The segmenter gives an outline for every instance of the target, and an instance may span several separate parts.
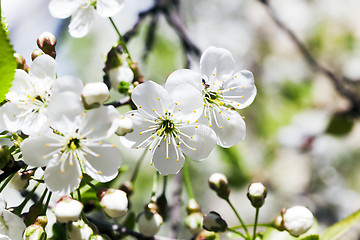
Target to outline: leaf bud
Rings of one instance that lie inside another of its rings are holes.
[[[57,42],[56,38],[52,33],[48,32],[44,32],[38,37],[37,42],[37,44],[40,49],[45,53],[49,55],[55,59],[56,55],[55,46]]]
[[[58,222],[63,223],[65,223],[71,221],[76,221],[79,217],[83,208],[83,204],[80,202],[71,198],[70,196],[64,196],[59,200],[53,209],[55,215]]]
[[[68,236],[71,240],[89,240],[90,236],[93,235],[93,230],[82,220],[77,220],[77,221],[69,223],[67,223],[66,228],[66,232]]]
[[[257,183],[253,183],[249,185],[248,189],[247,196],[251,203],[253,207],[258,208],[260,208],[264,203],[265,199],[267,195],[267,190],[263,184],[259,182]]]
[[[19,191],[24,189],[29,185],[29,181],[32,176],[34,175],[34,171],[32,170],[27,170],[29,171],[22,172],[20,171],[16,172],[14,176],[13,177],[10,182],[11,182],[12,187]]]
[[[192,234],[197,234],[203,230],[202,225],[203,227],[203,217],[204,217],[202,213],[200,212],[192,212],[194,213],[190,213],[185,219],[185,224],[186,226]]]
[[[118,127],[117,131],[116,129],[116,134],[120,136],[124,136],[124,135],[133,131],[133,123],[131,119],[129,117],[125,116],[121,116],[121,117],[117,119]]]
[[[93,83],[89,83],[85,84],[85,85],[82,92],[82,100],[84,105],[86,109],[89,109],[98,107],[108,100],[110,96],[109,90],[104,82],[95,82]]]
[[[21,55],[17,53],[15,53],[14,56],[16,60],[17,64],[17,69],[21,69],[27,72],[29,71],[29,67],[26,63],[25,58]]]
[[[208,182],[211,189],[214,190],[219,197],[224,199],[227,200],[229,196],[230,192],[230,187],[229,189],[228,181],[226,176],[220,173],[213,173],[209,178]]]
[[[227,224],[225,220],[221,218],[220,214],[214,211],[211,211],[210,213],[204,216],[203,221],[203,228],[209,231],[218,232],[224,232],[227,228]]]
[[[33,62],[37,57],[38,57],[45,54],[42,50],[38,49],[37,49],[33,51],[31,55],[31,58]]]
[[[112,218],[116,218],[125,215],[128,209],[128,200],[127,195],[124,191],[116,189],[110,188],[103,192],[100,202],[100,204],[104,211],[106,215]]]
[[[275,228],[276,228],[281,231],[284,230],[288,231],[291,235],[297,237],[305,233],[309,230],[313,223],[313,215],[309,209],[303,206],[296,206],[286,209],[281,210],[281,215],[276,218],[275,219],[274,224]]]
[[[138,218],[138,226],[140,233],[147,237],[149,237],[153,236],[158,233],[163,223],[163,219],[162,219],[161,215],[156,212],[141,212]]]

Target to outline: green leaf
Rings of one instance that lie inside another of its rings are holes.
[[[0,60],[0,101],[1,103],[4,99],[5,101],[5,96],[8,92],[11,86],[14,79],[15,74],[15,70],[17,66],[16,60],[14,56],[14,51],[11,45],[6,32],[4,29],[3,23],[1,21],[0,38],[0,51],[1,55]]]
[[[318,240],[319,239],[319,235],[309,235],[305,237],[300,239],[301,240]]]
[[[342,113],[334,114],[327,128],[326,132],[330,134],[337,135],[342,135],[346,134],[350,132],[353,126],[354,121],[348,116],[347,115]]]
[[[326,231],[321,234],[320,240],[336,240],[341,239],[342,236],[353,226],[359,221],[360,221],[360,210],[358,210],[351,215],[344,219],[336,223],[325,230]]]

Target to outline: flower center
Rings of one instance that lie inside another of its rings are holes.
[[[80,140],[77,138],[70,138],[67,144],[67,147],[72,150],[76,150],[76,149],[80,148]]]
[[[161,122],[158,125],[158,127],[156,133],[158,136],[162,136],[170,134],[175,134],[176,132],[176,126],[173,119],[171,119],[171,114],[166,112],[165,117],[166,118],[162,117],[160,119]]]

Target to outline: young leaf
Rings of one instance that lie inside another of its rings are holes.
[[[317,235],[309,235],[305,237],[300,239],[301,240],[319,240],[319,236]]]
[[[320,240],[336,240],[341,239],[342,236],[355,224],[359,221],[360,221],[360,210],[358,210],[346,218],[338,222],[326,229],[324,233],[322,234],[321,235]]]
[[[5,98],[5,96],[8,92],[12,84],[15,74],[15,70],[17,66],[16,60],[14,56],[14,51],[11,45],[6,32],[4,29],[3,23],[1,21],[0,26],[0,51],[1,55],[0,60],[0,101],[1,103]]]

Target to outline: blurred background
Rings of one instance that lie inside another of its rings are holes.
[[[262,182],[268,189],[268,197],[260,213],[260,222],[271,222],[284,206],[305,205],[313,212],[319,224],[319,231],[354,212],[360,207],[360,127],[356,102],[351,97],[360,98],[360,0],[269,0],[277,18],[295,34],[297,38],[308,50],[323,69],[330,70],[339,82],[338,86],[313,63],[306,59],[294,41],[275,23],[267,10],[267,5],[255,0],[181,0],[180,11],[185,31],[194,44],[202,51],[211,46],[227,48],[234,56],[237,70],[253,71],[258,92],[254,102],[249,108],[238,111],[246,119],[247,135],[244,141],[229,149],[215,148],[207,160],[199,163],[193,161],[189,162],[191,178],[195,197],[200,204],[204,213],[214,210],[220,213],[230,226],[239,224],[229,206],[209,189],[207,179],[213,172],[222,172],[228,177],[232,188],[231,199],[246,222],[253,223],[254,211],[246,197],[247,186],[252,182]],[[36,39],[44,31],[54,32],[58,40],[57,51],[58,76],[74,75],[86,82],[102,81],[104,64],[107,53],[117,40],[117,36],[109,20],[98,17],[89,35],[79,39],[71,38],[67,30],[69,19],[61,20],[51,17],[48,8],[49,0],[4,0],[1,5],[9,27],[9,37],[16,51],[25,57],[29,65],[31,52],[36,48]],[[179,36],[161,14],[154,35],[153,48],[143,60],[151,17],[147,17],[141,24],[137,35],[130,39],[128,46],[133,60],[138,62],[145,79],[163,83],[171,72],[186,67],[186,58]],[[152,178],[156,170],[149,165],[150,158],[148,154],[141,167],[131,201],[136,214],[150,198]],[[129,31],[137,21],[139,12],[148,9],[154,5],[154,0],[126,0],[124,9],[113,19],[122,33]],[[126,149],[120,143],[118,137],[112,137],[112,141],[122,150],[124,166],[123,171],[115,182],[120,183],[128,180],[142,152]],[[168,180],[167,196],[170,206],[176,189],[174,177],[170,176]],[[344,239],[360,239],[360,229],[354,228]],[[184,223],[180,222],[180,239],[189,238],[190,234],[185,228]],[[190,68],[197,70],[199,59],[190,55]],[[181,213],[185,218],[186,192],[183,187]],[[169,229],[168,222],[161,230],[160,235],[166,236]],[[130,107],[120,107],[118,111],[125,113]],[[119,98],[119,94],[112,92],[112,100]]]

